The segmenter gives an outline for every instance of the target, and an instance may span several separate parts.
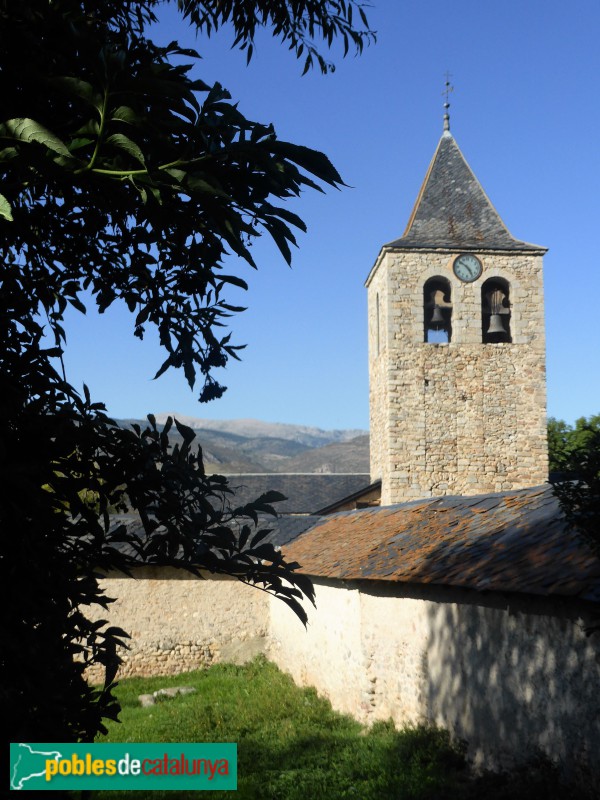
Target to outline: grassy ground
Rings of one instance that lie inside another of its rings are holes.
[[[512,776],[487,776],[477,779],[470,777],[461,749],[451,744],[445,732],[431,728],[409,728],[398,732],[390,723],[377,724],[367,731],[352,719],[333,712],[328,702],[318,697],[314,689],[301,690],[273,665],[260,658],[245,667],[218,665],[210,669],[170,678],[124,680],[116,691],[122,704],[121,724],[109,723],[109,735],[99,741],[130,742],[238,742],[238,792],[209,791],[208,797],[247,800],[416,800],[455,798],[459,800],[571,800],[579,796],[563,788],[547,766]],[[195,686],[197,693],[177,696],[147,708],[140,707],[137,695],[173,685]],[[202,797],[199,792],[136,792],[136,800],[147,796],[168,799]],[[132,799],[130,792],[94,792],[94,800]]]

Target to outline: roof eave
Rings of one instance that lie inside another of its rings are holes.
[[[510,245],[506,245],[480,242],[474,243],[445,244],[426,242],[415,242],[402,238],[383,244],[381,252],[391,250],[445,252],[453,253],[470,252],[528,252],[544,254],[548,251],[547,247],[517,240]]]
[[[376,273],[385,255],[389,252],[421,252],[457,254],[464,252],[485,253],[543,255],[548,252],[549,248],[529,243],[515,240],[515,245],[511,247],[499,245],[470,244],[450,245],[430,244],[409,242],[399,239],[383,245],[363,285],[368,288]]]

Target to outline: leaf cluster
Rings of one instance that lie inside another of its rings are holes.
[[[594,450],[600,431],[600,414],[580,418],[572,425],[552,417],[548,419],[548,438],[549,466],[550,472],[562,473],[566,477],[576,478]]]
[[[168,565],[187,569],[198,576],[200,570],[230,575],[283,599],[305,623],[304,599],[315,600],[310,580],[296,573],[297,564],[286,562],[279,550],[265,539],[270,531],[263,519],[276,515],[272,504],[283,497],[273,491],[239,508],[225,478],[204,472],[201,448],[193,446],[194,431],[171,418],[160,431],[151,415],[146,427],[121,428],[107,417],[102,406],[92,401],[86,388],[81,398],[49,362],[50,351],[43,347],[42,326],[37,322],[17,323],[4,317],[1,332],[6,342],[0,386],[0,439],[3,457],[10,466],[2,483],[2,526],[9,534],[3,538],[3,602],[15,611],[6,622],[5,675],[2,688],[4,705],[16,721],[11,735],[27,739],[87,740],[103,729],[102,717],[113,717],[119,712],[112,691],[119,660],[117,652],[128,634],[101,621],[93,622],[85,617],[84,606],[96,603],[107,609],[112,600],[104,595],[97,578],[113,569],[128,574],[138,564]],[[137,511],[143,524],[143,537],[116,521],[110,512],[114,509]],[[105,666],[105,684],[101,691],[91,690],[84,681],[85,668],[95,662]],[[184,442],[171,448],[168,433],[174,423]],[[43,664],[43,681],[35,664]]]
[[[85,3],[69,0],[54,4],[32,1],[1,0],[0,5],[0,52],[5,53],[5,67],[0,72],[0,95],[4,99],[0,124],[0,231],[5,270],[20,270],[33,309],[47,313],[58,342],[65,340],[60,323],[66,303],[85,313],[84,292],[91,292],[101,313],[120,300],[133,314],[135,335],[143,339],[147,324],[157,327],[166,356],[156,375],[171,367],[182,368],[191,388],[200,374],[202,402],[220,396],[225,389],[212,376],[212,370],[224,366],[239,350],[221,330],[230,316],[243,309],[228,304],[224,295],[228,286],[247,287],[243,278],[223,272],[223,257],[232,253],[256,267],[251,251],[254,240],[266,231],[289,264],[296,241],[294,229],[306,230],[301,218],[276,202],[299,196],[303,189],[342,185],[340,176],[324,154],[277,139],[273,126],[247,120],[219,83],[211,87],[191,76],[192,64],[173,63],[186,56],[193,64],[198,54],[175,43],[162,48],[123,25],[94,20]],[[185,10],[199,26],[210,29],[234,12],[245,42],[253,36],[252,10],[268,19],[286,4],[281,4],[231,3],[186,4]],[[309,23],[290,17],[287,35]],[[327,4],[319,4],[318,17],[325,21]],[[327,29],[329,38],[340,23],[337,17]],[[150,13],[155,3],[141,4]]]
[[[553,418],[549,420],[549,448],[551,455],[551,465],[559,472],[561,479],[555,483],[555,491],[570,522],[583,533],[588,541],[596,550],[600,557],[600,415],[593,415],[588,418],[583,417],[577,420],[574,426]]]
[[[571,527],[580,534],[600,560],[600,415],[593,415],[588,418],[583,417],[577,420],[573,427],[560,420],[550,419],[548,427],[549,431],[550,460],[560,477],[554,484],[554,492]],[[593,623],[587,627],[588,633],[600,631],[600,616],[596,614]]]
[[[11,739],[25,741],[87,740],[103,729],[102,719],[119,713],[112,689],[126,632],[86,619],[85,605],[110,606],[97,578],[110,570],[130,571],[139,561],[229,574],[282,598],[303,620],[302,598],[313,599],[312,585],[268,541],[263,515],[273,514],[274,493],[238,508],[224,478],[204,474],[201,449],[192,447],[193,432],[176,422],[185,444],[172,449],[151,415],[145,428],[120,429],[85,389],[81,396],[68,381],[62,361],[66,340],[64,317],[68,305],[84,313],[90,296],[101,312],[120,302],[132,313],[134,335],[142,338],[148,325],[157,328],[165,357],[155,377],[172,367],[182,369],[191,388],[200,379],[199,398],[207,402],[225,391],[213,375],[240,351],[223,328],[240,308],[227,303],[227,288],[247,286],[236,271],[225,271],[225,258],[232,255],[255,267],[251,244],[266,232],[289,264],[296,231],[306,227],[284,204],[307,188],[342,185],[340,176],[324,154],[278,139],[272,126],[245,118],[224,87],[207,85],[191,72],[199,54],[174,42],[160,47],[148,37],[148,26],[155,21],[159,0],[0,0],[0,463],[6,466],[1,485],[0,511],[3,608],[13,609],[4,629],[2,700],[4,718],[12,721]],[[202,34],[233,25],[234,45],[252,52],[257,29],[269,26],[308,67],[328,68],[313,39],[320,37],[328,48],[336,38],[359,52],[371,36],[361,6],[351,0],[230,0],[180,1],[177,8]],[[111,509],[133,509],[143,522],[142,538],[112,520]],[[106,680],[102,690],[92,690],[84,680],[85,668],[94,662],[105,666]]]
[[[260,4],[228,0],[217,3],[204,0],[180,0],[179,4],[185,15],[200,29],[210,33],[224,25],[231,25],[235,35],[234,46],[246,51],[249,62],[253,54],[257,29],[267,28],[294,52],[296,57],[304,59],[303,75],[316,64],[323,74],[335,70],[334,64],[326,60],[315,43],[315,39],[323,40],[330,48],[336,39],[342,43],[344,57],[353,48],[356,54],[360,54],[366,45],[374,41],[375,35],[369,28],[365,10],[369,4],[348,0],[333,0],[324,3],[320,0],[273,0]]]

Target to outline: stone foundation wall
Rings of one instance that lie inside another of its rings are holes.
[[[307,632],[281,604],[272,604],[269,656],[301,685],[313,685],[340,711],[350,712],[364,723],[391,718],[398,724],[430,721],[449,729],[455,737],[466,740],[475,763],[491,768],[508,767],[536,756],[540,751],[556,762],[567,776],[600,788],[600,647],[598,637],[586,637],[580,621],[590,610],[583,604],[517,596],[483,595],[472,592],[431,587],[355,584],[329,581],[317,583],[317,611],[311,610]]]
[[[131,635],[130,649],[122,652],[123,663],[119,671],[119,677],[175,674],[200,668],[222,660],[233,660],[238,657],[237,651],[244,646],[253,654],[264,649],[268,630],[269,604],[267,595],[234,579],[211,575],[201,580],[181,570],[151,567],[139,567],[131,578],[115,573],[101,581],[107,595],[116,599],[108,613],[97,606],[84,609],[93,619],[109,618],[111,624],[121,627]],[[101,670],[95,667],[87,676],[91,682],[103,680]]]

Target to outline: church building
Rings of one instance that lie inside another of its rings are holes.
[[[443,132],[403,235],[383,246],[368,278],[371,482],[382,480],[382,506],[414,499],[450,495],[471,495],[520,489],[540,485],[548,480],[544,311],[542,264],[545,248],[512,237],[466,161],[450,131],[446,113]]]
[[[448,118],[404,235],[383,246],[368,279],[371,431],[371,484],[364,489],[347,481],[368,476],[318,475],[321,488],[347,495],[330,505],[302,475],[303,491],[281,508],[285,513],[262,532],[315,586],[316,609],[305,603],[309,623],[304,627],[285,604],[228,576],[206,573],[202,581],[168,567],[140,563],[133,578],[115,572],[106,577],[106,593],[119,599],[110,607],[110,622],[133,633],[120,675],[172,674],[263,652],[300,685],[312,686],[338,709],[365,724],[391,719],[398,725],[426,723],[445,727],[453,738],[466,742],[472,762],[489,769],[538,768],[541,756],[556,764],[560,775],[600,794],[600,638],[586,636],[585,626],[597,623],[600,600],[600,560],[569,525],[547,480],[544,313],[542,271],[544,249],[511,236],[451,137]],[[244,502],[244,492],[291,488],[290,476],[240,476],[236,502]]]

